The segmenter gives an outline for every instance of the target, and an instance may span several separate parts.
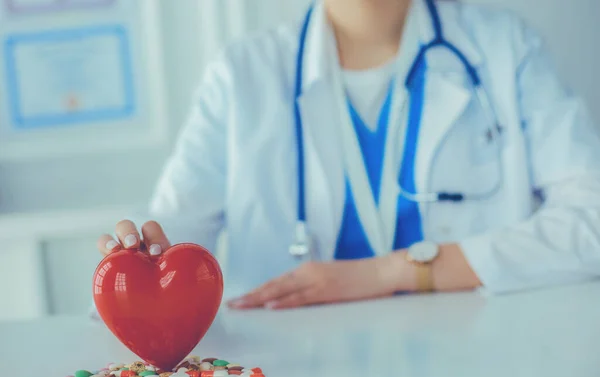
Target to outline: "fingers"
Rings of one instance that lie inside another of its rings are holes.
[[[121,220],[116,226],[116,233],[121,244],[126,249],[130,249],[139,248],[141,243],[141,238],[139,233],[135,225],[132,221],[128,220]]]
[[[265,306],[266,308],[274,310],[287,309],[295,308],[307,305],[316,303],[315,296],[310,289],[303,289],[305,290],[298,291],[273,301],[268,302]]]
[[[115,231],[118,239],[116,240],[111,236],[107,234],[102,235],[97,242],[97,248],[104,256],[114,251],[122,249],[139,249],[143,251],[147,250],[152,255],[158,255],[169,248],[170,244],[161,226],[156,221],[149,221],[142,226],[143,241],[134,223],[129,220],[124,220],[117,223]]]
[[[268,303],[276,300],[277,299],[294,293],[300,291],[305,288],[302,281],[296,272],[291,272],[269,282],[252,292],[240,298],[231,301],[227,304],[232,308],[237,309],[248,309],[262,307]]]
[[[100,236],[97,242],[97,247],[101,254],[106,255],[121,248],[121,245],[116,241],[115,241],[113,237],[107,234],[103,234],[105,235]]]
[[[165,234],[162,228],[157,222],[153,221],[149,221],[142,226],[142,230],[143,240],[148,249],[148,250],[151,255],[158,255],[169,248],[170,244],[168,239]]]

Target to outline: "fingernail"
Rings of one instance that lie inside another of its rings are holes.
[[[114,240],[111,240],[107,242],[105,246],[107,250],[112,251],[119,246],[119,243]]]
[[[126,236],[124,240],[124,246],[128,248],[134,246],[137,242],[137,238],[134,234],[130,234]]]
[[[275,301],[271,301],[265,304],[265,308],[271,310],[276,308],[277,306],[277,302]]]
[[[150,255],[156,256],[161,254],[162,250],[160,245],[157,244],[153,244],[149,247],[149,251]]]

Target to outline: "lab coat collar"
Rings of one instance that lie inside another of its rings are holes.
[[[323,1],[317,1],[314,5],[311,19],[308,28],[306,39],[305,52],[303,58],[303,62],[304,70],[302,80],[302,93],[308,92],[312,85],[327,77],[330,69],[332,57],[330,51],[335,48],[335,37],[329,23]]]
[[[302,86],[302,92],[308,91],[312,85],[329,76],[329,70],[332,65],[330,59],[334,58],[331,53],[337,53],[334,33],[328,20],[324,3],[320,0],[315,3],[307,34],[305,52],[303,59],[304,71]],[[445,39],[455,45],[467,58],[474,67],[480,66],[483,62],[483,56],[472,39],[463,26],[461,10],[461,4],[437,2]],[[424,45],[434,40],[435,34],[431,18],[424,0],[413,0],[407,19],[407,25],[412,21],[417,23],[419,44]],[[429,52],[427,61],[429,70],[464,73],[464,68],[461,62],[453,55],[443,49],[438,49],[443,51],[443,55],[434,55],[435,51]],[[403,37],[401,49],[408,48],[412,55],[412,40]],[[405,77],[407,72],[401,71],[399,77]],[[410,27],[406,28],[411,38]]]

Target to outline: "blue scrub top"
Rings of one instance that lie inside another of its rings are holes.
[[[389,121],[393,96],[393,82],[380,112],[377,129],[371,132],[348,99],[349,110],[360,146],[375,203],[378,204],[387,130],[389,126]],[[402,187],[409,192],[416,192],[415,187],[414,173],[415,155],[423,107],[425,82],[425,65],[421,64],[410,89],[410,113],[405,138],[405,145],[399,178]],[[371,247],[359,219],[352,191],[348,179],[346,179],[346,200],[342,222],[335,253],[335,259],[342,260],[361,259],[375,256]],[[403,196],[399,196],[397,204],[397,223],[394,244],[394,250],[403,249],[423,239],[418,203],[406,200]]]

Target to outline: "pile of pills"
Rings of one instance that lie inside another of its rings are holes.
[[[175,368],[171,371],[164,371],[154,367],[144,362],[139,361],[128,364],[109,364],[106,368],[93,372],[85,370],[79,370],[72,376],[67,377],[172,377],[223,377],[227,376],[256,377],[265,377],[260,368],[245,368],[237,364],[230,363],[224,360],[213,358],[208,358],[202,359],[196,356],[189,356]]]

